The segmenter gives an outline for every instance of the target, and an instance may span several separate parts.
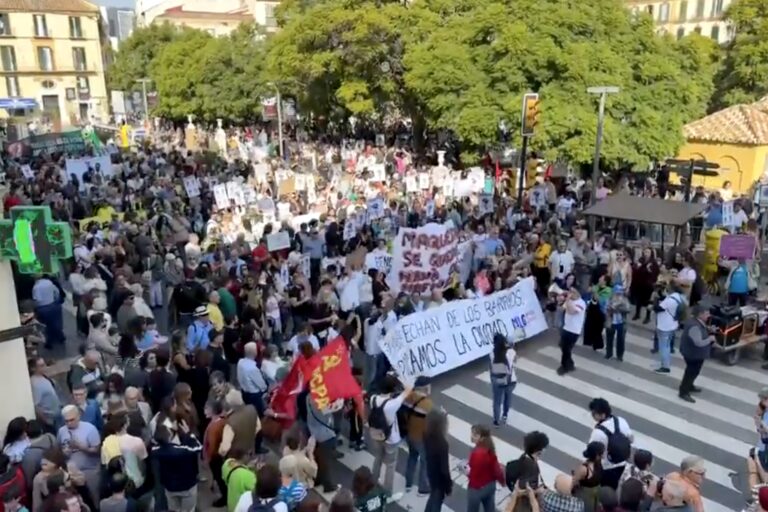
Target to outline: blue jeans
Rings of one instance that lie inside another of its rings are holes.
[[[606,331],[606,357],[611,358],[614,352],[614,337],[615,339],[616,355],[618,359],[622,359],[624,354],[625,349],[626,327],[624,323],[612,324]]]
[[[512,393],[516,385],[516,382],[512,382],[504,385],[492,384],[493,410],[493,419],[494,423],[498,423],[502,417],[506,418],[509,411],[512,397]]]
[[[441,512],[443,502],[446,496],[444,490],[440,489],[432,489],[428,498],[424,512]]]
[[[475,489],[469,488],[467,491],[467,512],[479,512],[481,504],[485,512],[496,512],[495,504],[496,482],[492,482],[479,489]]]
[[[657,332],[658,334],[658,330],[657,329],[654,333],[653,344],[653,353],[658,352],[659,348],[658,337]],[[671,353],[674,354],[675,352],[675,338],[674,333],[671,342]]]
[[[673,331],[665,331],[657,330],[657,336],[659,348],[660,362],[661,368],[671,368],[671,347],[675,332]]]
[[[429,493],[429,486],[427,478],[424,446],[422,441],[412,441],[409,437],[407,440],[408,450],[408,454],[405,473],[405,485],[407,489],[413,486],[414,473],[418,464],[417,483],[417,491],[424,494]]]

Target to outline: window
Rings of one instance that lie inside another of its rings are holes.
[[[74,66],[76,71],[83,71],[87,70],[85,48],[80,47],[76,47],[72,49],[73,59]]]
[[[705,0],[699,0],[697,1],[696,14],[696,19],[700,19],[704,18],[705,8]]]
[[[81,18],[72,16],[69,19],[69,24],[70,38],[78,39],[83,38]]]
[[[54,81],[52,80],[45,80],[41,82],[42,87],[45,89],[54,89],[56,85]]]
[[[660,6],[659,13],[659,21],[662,22],[668,22],[669,20],[670,7],[669,3],[665,2]]]
[[[8,13],[0,13],[0,36],[8,36],[12,35],[11,32],[10,21]]]
[[[723,11],[723,0],[713,0],[712,5],[712,17],[720,17]]]
[[[37,37],[49,37],[47,28],[47,24],[45,15],[37,14],[33,15],[35,35]]]
[[[719,31],[720,29],[718,25],[713,25],[711,29],[711,37],[715,42],[719,42]]]
[[[702,31],[702,28],[700,26],[696,26],[694,30],[695,33],[701,35]]]
[[[2,60],[2,66],[4,71],[15,71],[17,70],[15,50],[13,46],[0,46],[0,60]]]
[[[685,30],[683,27],[679,27],[677,31],[677,38],[678,40],[682,39],[685,35]]]
[[[688,14],[687,15],[688,9],[688,4],[687,0],[682,0],[680,4],[679,13],[679,20],[677,21],[683,22],[687,20]]]
[[[652,5],[648,5],[647,8],[648,13],[653,19],[654,15],[654,6]]]
[[[267,27],[276,27],[277,23],[275,13],[275,5],[265,5],[265,23]]]
[[[8,97],[17,97],[21,96],[19,85],[18,77],[6,77],[5,80],[6,85],[6,89]]]
[[[77,79],[77,89],[84,92],[89,90],[89,81],[88,77],[84,76],[78,76]]]
[[[53,71],[54,67],[53,60],[53,55],[51,47],[37,47],[37,53],[39,69],[43,71]]]

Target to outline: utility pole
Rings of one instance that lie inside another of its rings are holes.
[[[603,134],[604,118],[606,98],[608,94],[615,94],[620,92],[619,87],[611,86],[601,86],[597,87],[591,87],[587,89],[588,94],[600,95],[597,131],[595,147],[595,152],[593,161],[592,184],[592,191],[590,195],[590,207],[596,203],[596,189],[600,174],[600,170],[599,165],[602,141]],[[594,235],[595,229],[595,216],[591,215],[589,220],[590,226],[590,232]]]
[[[149,120],[148,112],[147,89],[147,84],[152,82],[152,80],[147,78],[142,78],[135,81],[142,84],[143,105],[145,120]]]
[[[279,88],[275,84],[277,107],[278,133],[279,151],[280,157],[285,160],[284,148],[283,133],[282,105],[281,94]]]

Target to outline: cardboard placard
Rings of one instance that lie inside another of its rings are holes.
[[[278,232],[267,235],[267,247],[270,252],[275,251],[282,250],[290,248],[290,234],[286,231],[280,231]]]

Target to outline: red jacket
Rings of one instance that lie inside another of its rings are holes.
[[[503,485],[504,481],[503,473],[496,455],[486,448],[476,446],[472,451],[469,458],[469,464],[468,487],[472,489],[479,489],[495,481]]]

